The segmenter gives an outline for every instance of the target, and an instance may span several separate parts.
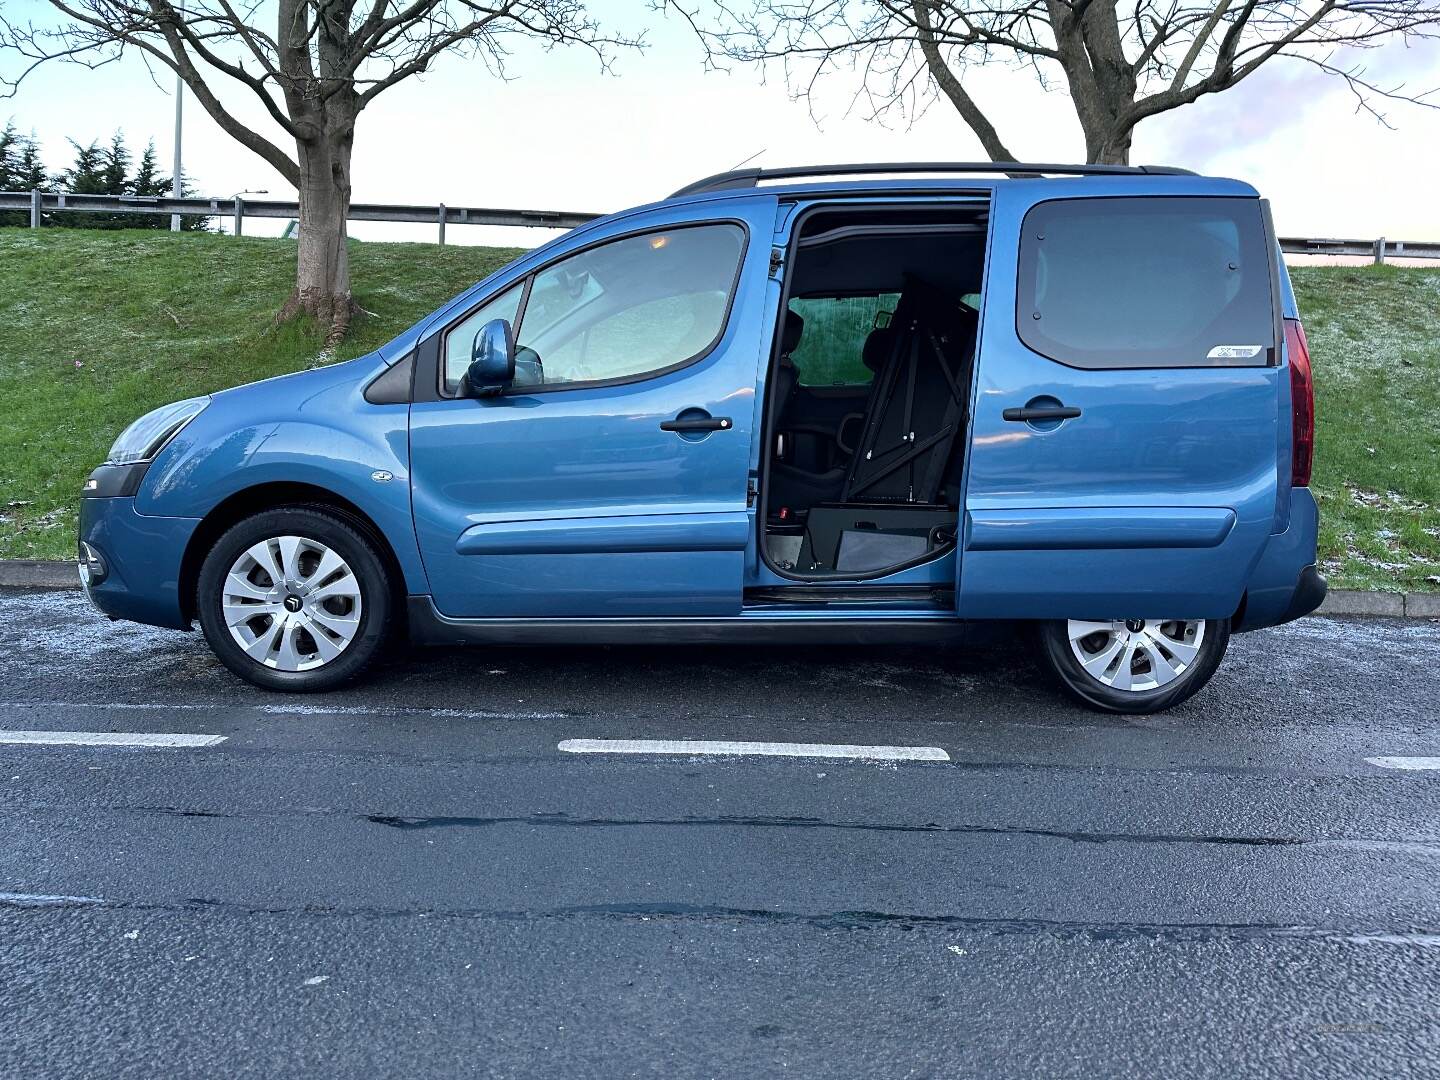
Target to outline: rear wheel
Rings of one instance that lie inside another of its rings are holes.
[[[370,542],[345,520],[312,508],[285,508],[249,517],[226,532],[211,550],[200,570],[197,606],[202,629],[215,654],[233,672],[261,688],[302,692],[327,690],[355,677],[375,658],[384,643],[390,612],[390,585],[383,563]]]
[[[1135,619],[1106,621],[1076,620],[1046,622],[1040,626],[1041,653],[1067,693],[1083,704],[1103,711],[1134,714],[1158,712],[1186,700],[1208,682],[1224,655],[1230,635],[1229,619],[1193,620]]]

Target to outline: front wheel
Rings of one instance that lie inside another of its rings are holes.
[[[1189,620],[1133,619],[1112,621],[1066,620],[1040,624],[1041,654],[1067,694],[1090,708],[1116,713],[1141,714],[1161,711],[1188,699],[1208,682],[1224,655],[1230,635],[1229,619]]]
[[[232,672],[265,689],[302,692],[327,690],[355,677],[377,656],[385,640],[390,611],[390,586],[384,564],[370,541],[346,521],[323,510],[295,507],[260,513],[239,523],[222,535],[205,560],[200,571],[197,604],[200,623],[211,648]]]

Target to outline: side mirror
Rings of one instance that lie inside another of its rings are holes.
[[[512,328],[506,319],[495,319],[482,326],[475,336],[472,347],[472,359],[465,376],[469,395],[478,397],[493,396],[511,384],[515,376],[515,349]]]

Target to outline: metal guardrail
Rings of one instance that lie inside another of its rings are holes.
[[[0,210],[28,210],[30,228],[39,228],[46,213],[64,212],[233,217],[235,235],[242,234],[245,217],[297,219],[300,207],[295,201],[198,198],[145,197],[34,192],[0,192]],[[439,205],[351,203],[347,220],[429,223],[437,226],[439,243],[444,244],[446,224],[459,224],[570,229],[594,219],[599,214],[567,211],[462,207]]]
[[[31,228],[41,227],[44,213],[77,212],[232,217],[236,236],[242,234],[245,217],[296,219],[300,210],[297,201],[198,198],[145,197],[31,192],[0,192],[0,210],[28,210]],[[485,208],[438,205],[351,203],[348,220],[426,223],[437,225],[439,244],[444,244],[447,224],[571,229],[594,219],[599,214],[567,211]],[[1281,237],[1279,242],[1285,253],[1368,257],[1378,264],[1391,257],[1440,260],[1440,242],[1376,239],[1348,239]]]
[[[1382,237],[1373,240],[1281,237],[1279,241],[1284,253],[1370,257],[1377,264],[1383,264],[1389,256],[1416,259],[1440,259],[1440,242],[1388,240]]]

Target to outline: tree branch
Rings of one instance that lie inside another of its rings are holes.
[[[921,49],[930,72],[937,84],[978,138],[992,161],[1012,161],[1016,159],[1002,141],[993,125],[974,101],[948,66],[942,56],[931,28],[926,0],[914,0],[913,11]]]

